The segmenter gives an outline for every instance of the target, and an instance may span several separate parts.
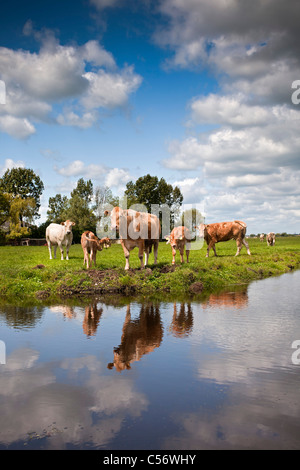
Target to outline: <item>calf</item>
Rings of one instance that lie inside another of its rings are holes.
[[[100,242],[102,246],[103,247],[107,249],[108,248],[111,246],[111,240],[107,237],[105,237],[101,239]]]
[[[84,256],[84,265],[86,264],[87,265],[87,269],[89,269],[89,257],[92,264],[93,262],[96,267],[96,257],[97,251],[102,251],[102,247],[101,240],[100,240],[95,236],[93,232],[89,231],[86,231],[82,234],[81,239],[81,245],[83,250]]]
[[[275,245],[275,233],[273,232],[271,232],[267,234],[267,244],[268,246],[272,246]]]
[[[65,259],[64,258],[64,250],[63,246],[67,247],[66,248],[66,260],[69,260],[69,249],[72,243],[73,238],[72,227],[76,224],[69,220],[66,221],[60,224],[52,223],[46,228],[46,239],[48,246],[49,251],[50,259],[52,259],[52,255],[51,251],[52,245],[54,248],[54,258],[56,258],[56,250],[58,245],[61,252],[61,260]]]
[[[173,256],[172,263],[174,266],[175,262],[176,249],[178,249],[180,254],[181,263],[183,263],[184,247],[186,247],[186,252],[187,264],[189,261],[190,244],[191,236],[190,232],[185,226],[180,226],[174,228],[169,236],[164,237],[170,245],[172,249],[172,254]]]
[[[242,247],[242,244],[246,247],[248,255],[251,255],[250,250],[248,244],[245,240],[246,229],[247,225],[241,221],[236,220],[232,222],[215,223],[206,225],[207,224],[199,224],[199,236],[204,238],[208,246],[207,251],[206,257],[208,257],[210,249],[213,248],[216,257],[217,255],[215,245],[216,243],[229,240],[234,239],[236,240],[237,248],[236,256],[239,254]]]

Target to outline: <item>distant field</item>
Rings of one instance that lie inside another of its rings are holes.
[[[176,268],[171,267],[171,247],[164,242],[160,243],[158,255],[158,266],[153,266],[153,252],[150,256],[149,269],[140,270],[137,247],[130,253],[130,272],[124,272],[125,260],[122,248],[118,243],[97,254],[97,266],[88,272],[83,266],[83,253],[80,245],[72,245],[70,252],[70,261],[61,261],[58,249],[57,259],[50,260],[47,247],[19,246],[21,247],[0,246],[0,296],[3,302],[40,301],[49,300],[58,295],[66,296],[99,294],[109,292],[138,293],[153,294],[157,292],[182,293],[200,292],[202,290],[211,290],[283,273],[300,267],[300,237],[277,237],[275,247],[268,247],[266,242],[261,242],[257,239],[248,239],[252,255],[248,256],[244,246],[239,256],[235,258],[236,246],[234,241],[216,244],[217,258],[211,250],[209,259],[205,257],[206,251],[206,244],[200,249],[190,251],[190,264],[180,265],[179,252],[176,257]]]

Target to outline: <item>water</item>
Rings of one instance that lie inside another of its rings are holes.
[[[300,358],[291,343],[300,339],[299,271],[293,273],[252,283],[244,288],[223,293],[195,302],[133,302],[112,297],[108,303],[100,299],[84,306],[55,305],[36,308],[8,307],[0,309],[0,339],[6,345],[5,364],[0,364],[0,449],[157,449],[300,449],[300,367],[293,358]]]

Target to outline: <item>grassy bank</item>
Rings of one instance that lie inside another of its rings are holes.
[[[171,248],[163,242],[159,246],[158,266],[153,265],[153,254],[151,254],[149,267],[140,271],[137,248],[131,253],[130,260],[131,269],[128,273],[124,271],[125,260],[121,246],[117,244],[97,254],[97,267],[88,271],[83,268],[83,257],[81,245],[73,245],[70,250],[70,260],[49,260],[48,247],[18,247],[4,246],[0,247],[0,300],[7,303],[52,301],[57,297],[84,296],[96,294],[116,293],[149,295],[154,293],[187,294],[197,294],[203,291],[219,289],[232,285],[243,284],[255,280],[277,275],[300,268],[300,237],[283,237],[277,239],[275,247],[270,247],[256,239],[249,240],[252,256],[247,255],[244,247],[239,257],[235,257],[236,247],[234,240],[216,245],[218,257],[214,257],[212,251],[209,258],[205,258],[206,244],[199,250],[191,251],[189,264],[180,265],[178,253],[176,266],[171,265]]]

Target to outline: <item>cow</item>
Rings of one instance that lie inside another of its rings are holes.
[[[183,258],[184,252],[184,247],[186,247],[186,252],[187,264],[189,261],[190,244],[191,236],[190,231],[184,226],[178,226],[173,229],[170,235],[165,237],[167,244],[169,243],[172,249],[172,254],[173,258],[172,261],[172,265],[174,265],[175,261],[176,249],[178,249],[180,254],[181,263],[185,262]]]
[[[69,220],[64,221],[66,222],[61,222],[61,224],[51,223],[46,229],[46,239],[48,246],[49,251],[50,259],[52,259],[52,255],[51,251],[52,245],[54,249],[54,258],[56,258],[56,250],[58,245],[61,252],[61,260],[65,259],[64,258],[64,245],[66,248],[66,260],[69,260],[69,249],[72,243],[73,237],[72,228],[76,223]]]
[[[103,247],[107,249],[108,248],[111,246],[111,240],[107,237],[105,237],[101,239],[100,242],[102,246]]]
[[[142,359],[143,356],[152,352],[161,345],[163,334],[163,328],[160,314],[158,306],[151,303],[145,303],[147,304],[142,304],[138,318],[132,318],[131,316],[130,303],[127,307],[126,315],[122,330],[121,344],[117,347],[115,347],[113,353],[114,355],[113,362],[107,364],[107,368],[111,370],[115,367],[116,371],[121,373],[122,371],[131,369],[131,364]]]
[[[263,233],[261,234],[260,235],[260,241],[263,242],[264,240],[265,234]]]
[[[230,240],[235,238],[237,246],[237,251],[235,256],[239,255],[240,251],[242,247],[242,243],[246,247],[248,255],[251,255],[248,243],[245,240],[246,229],[247,225],[241,221],[236,220],[232,222],[227,222],[207,224],[200,224],[198,228],[199,230],[199,236],[204,238],[208,246],[206,256],[208,258],[210,249],[213,248],[216,257],[217,255],[215,245],[216,243]]]
[[[89,231],[84,231],[81,237],[81,245],[83,250],[84,256],[84,265],[86,264],[87,265],[87,269],[89,269],[89,257],[92,265],[93,261],[95,266],[96,266],[96,259],[97,251],[102,251],[102,245],[101,240],[100,240],[95,236],[93,232]]]
[[[138,255],[141,263],[141,270],[148,264],[148,258],[153,246],[154,248],[154,264],[157,264],[157,255],[159,242],[159,238],[161,231],[159,220],[156,216],[145,212],[141,212],[130,209],[123,209],[119,207],[114,207],[111,211],[105,210],[104,215],[110,215],[111,219],[111,230],[115,230],[119,231],[119,235],[124,254],[126,259],[125,270],[129,270],[129,261],[130,251],[136,247],[140,250]],[[145,264],[143,261],[143,254],[145,251]]]
[[[275,233],[273,232],[269,232],[267,235],[266,241],[267,239],[267,245],[270,246],[274,246],[275,244]]]

